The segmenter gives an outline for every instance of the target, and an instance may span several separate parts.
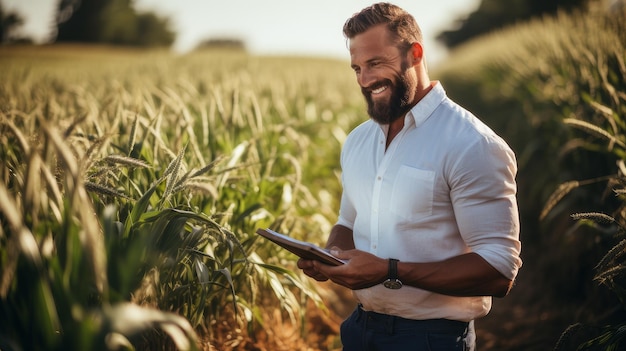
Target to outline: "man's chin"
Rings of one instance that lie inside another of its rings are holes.
[[[387,115],[375,114],[369,113],[370,118],[375,122],[381,125],[387,125],[391,122],[388,116]]]
[[[388,109],[382,110],[376,110],[368,109],[368,114],[371,119],[377,123],[381,125],[388,125],[392,123],[406,114],[407,113],[399,113],[399,111],[392,111]]]

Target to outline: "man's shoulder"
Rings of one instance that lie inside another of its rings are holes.
[[[379,127],[378,124],[371,119],[367,119],[355,127],[350,133],[351,134],[366,131],[364,130],[369,130],[375,127]]]
[[[371,120],[367,120],[350,131],[345,140],[342,146],[342,158],[348,155],[355,155],[366,149],[371,149],[371,146],[375,144],[379,137],[378,133],[382,133],[381,127],[375,122]]]
[[[500,139],[499,135],[488,125],[483,120],[467,109],[448,98],[441,104],[441,109],[439,112],[446,117],[438,119],[445,125],[450,123],[456,127],[454,128],[446,129],[452,131],[451,136],[455,139],[462,139],[466,142],[467,138],[476,140],[489,139],[495,138]]]

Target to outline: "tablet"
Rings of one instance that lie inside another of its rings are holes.
[[[344,264],[347,262],[334,256],[328,250],[311,243],[298,240],[290,237],[284,234],[279,233],[269,229],[257,229],[256,233],[273,242],[304,259],[316,260],[326,264],[333,265],[335,266]]]

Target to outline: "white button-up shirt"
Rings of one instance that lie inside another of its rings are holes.
[[[476,252],[505,276],[514,279],[520,266],[519,218],[516,199],[516,177],[517,168],[514,153],[506,143],[481,121],[447,97],[441,84],[437,83],[425,97],[405,116],[404,126],[386,150],[386,138],[388,127],[369,120],[356,128],[350,133],[343,147],[341,157],[343,191],[338,223],[353,230],[355,247],[383,258],[393,258],[408,262],[434,262],[470,252]],[[453,297],[407,286],[397,290],[390,290],[381,285],[354,291],[355,296],[365,309],[415,319],[443,318],[467,321],[486,315],[491,308],[491,297]]]

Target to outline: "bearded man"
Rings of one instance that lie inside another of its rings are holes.
[[[490,312],[492,296],[501,297],[507,295],[521,266],[519,232],[519,217],[516,198],[516,158],[507,143],[475,116],[448,98],[440,82],[430,80],[425,62],[422,34],[413,16],[397,6],[387,3],[378,3],[364,9],[346,21],[343,30],[349,44],[351,66],[367,103],[370,119],[350,132],[342,149],[341,160],[343,189],[338,220],[331,231],[326,246],[333,254],[348,263],[338,266],[330,266],[314,260],[299,259],[298,266],[309,276],[320,281],[329,280],[352,290],[359,306],[341,325],[341,338],[344,351],[383,350],[472,350],[475,346],[474,321]]]

